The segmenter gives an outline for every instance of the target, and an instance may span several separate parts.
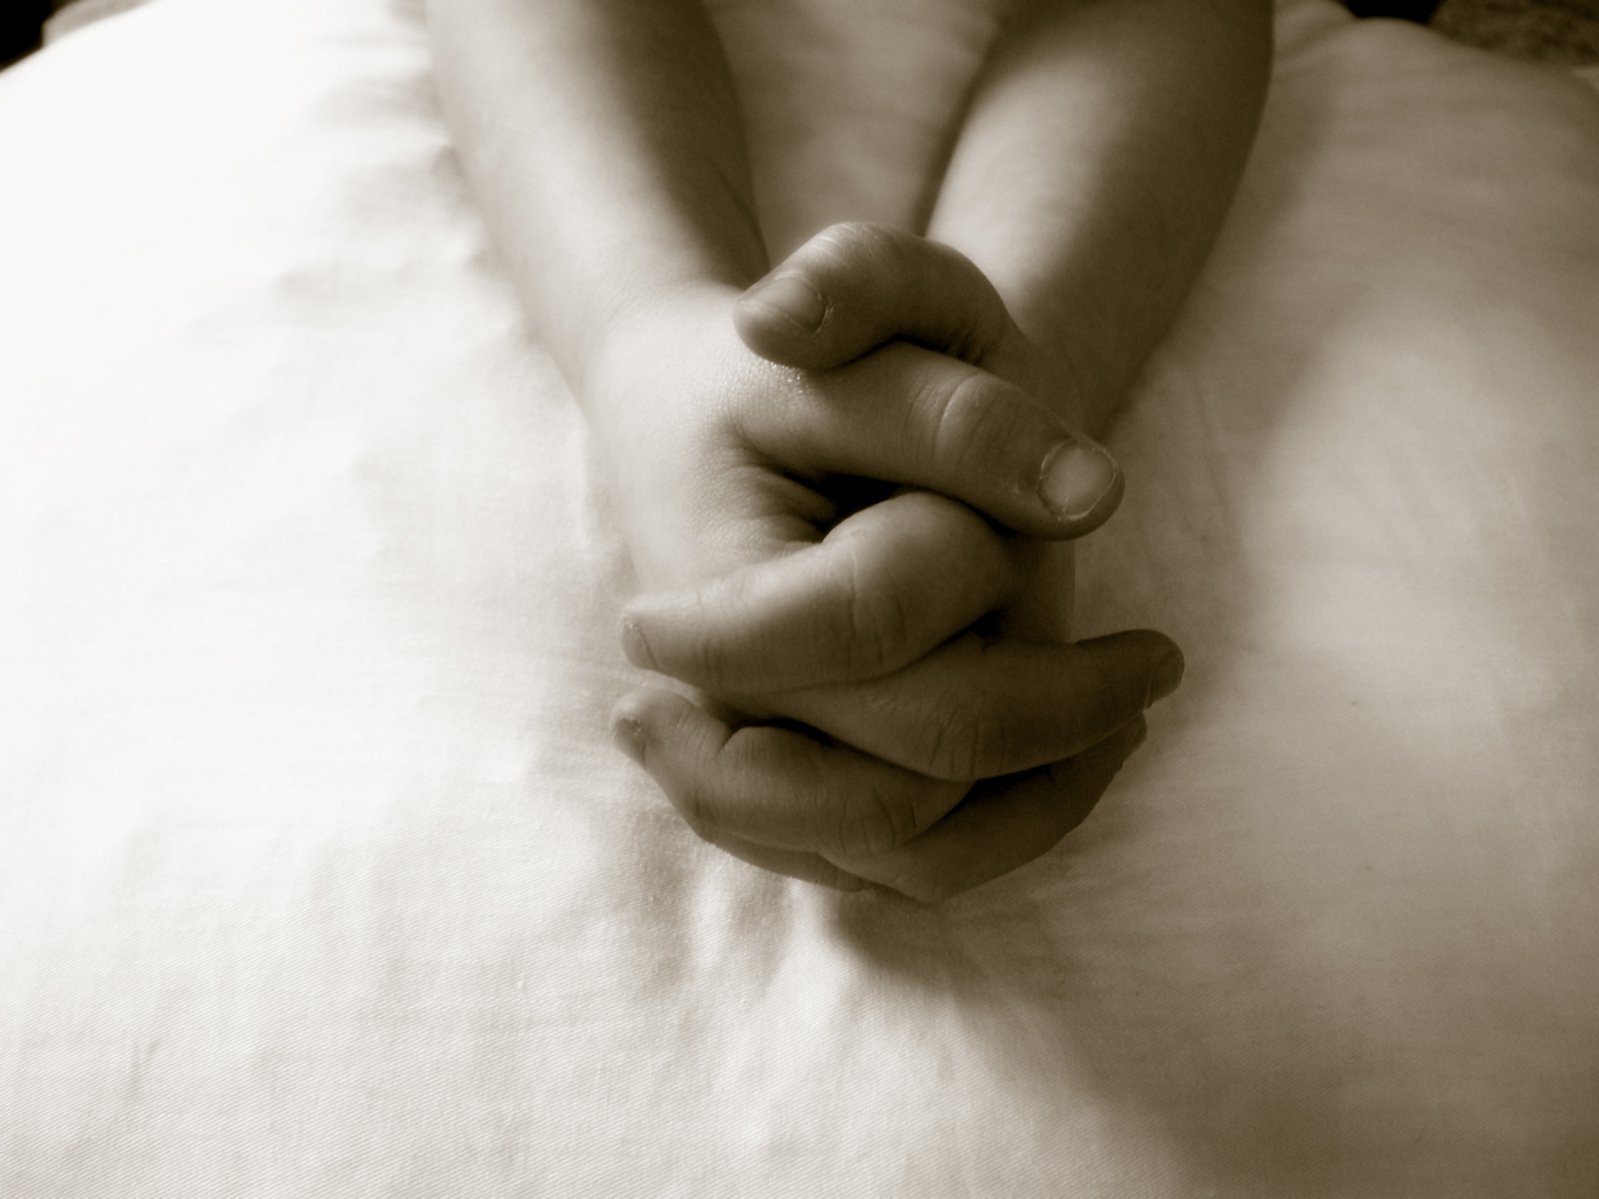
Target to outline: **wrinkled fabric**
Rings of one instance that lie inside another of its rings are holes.
[[[1591,1196],[1599,1192],[1599,737],[1599,402],[1599,104],[1586,85],[1307,0],[1285,6],[1265,125],[1233,215],[1202,281],[1111,438],[1131,480],[1122,512],[1081,548],[1082,631],[1149,624],[1181,641],[1190,672],[1104,804],[1061,848],[1016,874],[935,909],[876,894],[840,896],[758,873],[698,842],[606,739],[607,708],[636,681],[614,635],[628,576],[574,405],[520,317],[463,186],[431,89],[426,41],[412,8],[369,0],[164,0],[80,30],[0,78],[0,1194],[19,1199],[300,1199],[449,1196]],[[856,4],[787,0],[765,21],[751,4],[718,6],[750,117],[768,231],[779,246],[838,216],[908,219],[925,201],[954,87],[980,64],[993,10],[942,2],[905,38],[887,0],[858,44],[838,32]]]

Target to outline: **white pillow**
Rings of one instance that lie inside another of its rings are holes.
[[[1133,480],[1124,512],[1085,548],[1082,619],[1094,628],[1149,623],[1179,636],[1191,674],[1109,800],[1061,850],[1012,877],[933,911],[875,895],[840,897],[758,874],[700,845],[605,742],[604,713],[631,681],[612,630],[626,566],[584,469],[585,431],[545,357],[528,340],[463,188],[434,103],[416,14],[380,0],[165,0],[77,32],[0,78],[0,1194],[37,1199],[501,1195],[1594,1195],[1599,857],[1593,805],[1599,680],[1599,405],[1599,103],[1581,84],[1309,0],[1282,10],[1279,60],[1264,130],[1233,219],[1180,327],[1153,364],[1115,442]],[[718,6],[738,63],[774,242],[836,217],[906,214],[925,190],[950,85],[978,68],[989,8],[877,0],[859,42],[840,37],[843,0]]]

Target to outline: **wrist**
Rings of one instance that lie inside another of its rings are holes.
[[[702,373],[725,361],[729,343],[736,341],[731,314],[739,289],[713,280],[699,280],[637,291],[611,307],[605,320],[596,323],[585,345],[581,368],[569,380],[603,458],[626,462],[651,458],[668,442],[675,444],[709,432],[719,423],[718,389],[703,386]]]
[[[620,396],[633,390],[623,384],[661,372],[669,359],[688,349],[688,343],[721,322],[732,333],[732,307],[742,289],[709,276],[633,289],[617,296],[598,317],[587,324],[582,341],[569,363],[562,363],[570,386],[591,421],[607,423],[617,415],[614,410]]]

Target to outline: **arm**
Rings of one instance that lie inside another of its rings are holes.
[[[740,119],[720,44],[699,0],[428,0],[427,11],[441,99],[476,198],[529,317],[583,403],[593,396],[587,382],[605,337],[627,310],[699,288],[740,290],[766,268],[765,252],[756,222]]]
[[[432,0],[430,14],[441,92],[472,185],[528,314],[586,408],[637,571],[647,586],[702,584],[745,566],[785,563],[810,550],[808,576],[883,579],[882,604],[845,613],[888,617],[889,642],[868,634],[871,645],[903,648],[902,612],[916,631],[908,662],[1000,603],[1013,582],[994,529],[952,499],[909,496],[850,516],[827,491],[826,479],[850,475],[925,487],[959,498],[1011,526],[1040,536],[1073,536],[1099,523],[1114,504],[1114,470],[1100,463],[1044,486],[1075,434],[1018,388],[951,356],[895,345],[836,372],[807,376],[762,362],[738,340],[731,315],[740,290],[763,266],[731,91],[713,35],[696,0]],[[753,816],[757,841],[717,835],[718,843],[771,867],[835,878],[810,850],[845,831],[844,850],[882,843],[856,816],[891,809],[884,827],[897,838],[924,830],[967,790],[966,758],[991,775],[1058,761],[1135,725],[1170,651],[1164,638],[1131,634],[1093,650],[1061,651],[1046,671],[1021,650],[992,656],[955,649],[925,667],[932,674],[811,697],[802,716],[846,743],[840,747],[781,730],[702,725],[696,737],[680,708],[662,735],[734,763],[749,748],[775,794],[799,802],[799,830],[770,815]],[[936,532],[946,575],[968,582],[930,597],[908,593],[898,562],[926,531]],[[670,783],[692,821],[715,786],[697,766]],[[1030,711],[1082,709],[1081,721],[1016,720],[1009,675],[1029,684]],[[814,751],[837,777],[824,796],[843,816],[816,808]],[[1071,782],[1078,789],[1104,785],[1107,759]],[[972,713],[941,701],[953,688],[976,696]],[[623,739],[659,771],[663,763],[641,740]],[[1106,688],[1104,702],[1081,704],[1083,689]],[[868,740],[872,758],[847,749]],[[648,725],[641,711],[623,729]]]
[[[829,319],[811,336],[796,336],[793,324],[774,319],[761,284],[745,296],[738,313],[743,340],[769,361],[816,368],[846,360],[896,336],[954,353],[1037,396],[1067,423],[1094,433],[1101,431],[1180,308],[1222,221],[1253,138],[1270,62],[1270,0],[1018,0],[973,96],[932,213],[927,238],[878,226],[835,226],[778,266],[775,277],[801,276],[827,300]],[[1069,625],[1070,554],[1039,555],[1030,584],[1007,612],[1006,629],[1057,636]],[[979,270],[982,287],[949,273],[950,253],[939,242],[963,252]],[[1008,308],[1009,318],[983,323],[981,312]]]
[[[1056,412],[1072,423],[1100,428],[1172,320],[1202,263],[1232,195],[1258,118],[1269,62],[1270,26],[1267,0],[1116,0],[1071,5],[1038,0],[1012,28],[975,96],[932,218],[930,235],[966,251],[996,287],[986,290],[934,246],[898,231],[844,226],[820,236],[778,267],[776,278],[799,276],[824,298],[827,316],[809,335],[782,319],[780,297],[757,287],[740,305],[739,326],[746,343],[770,360],[815,369],[848,360],[895,336],[945,349],[1053,399]],[[866,863],[828,854],[863,877],[898,881],[906,870],[924,880],[914,891],[973,884],[1046,849],[1083,814],[1069,799],[1101,790],[1132,741],[1107,739],[1100,748],[1052,768],[1038,818],[1008,821],[1027,807],[1026,785],[1013,785],[1004,804],[963,805],[930,829]],[[736,597],[674,630],[686,667],[720,638],[729,639],[712,658],[752,661],[740,637]],[[679,770],[713,775],[720,761],[688,754]],[[1066,783],[1072,770],[1103,772],[1092,789]],[[1000,319],[990,298],[997,289],[1017,320]],[[1168,677],[1151,690],[1163,695],[1176,681]],[[1135,739],[1140,725],[1128,725],[1117,736]],[[987,819],[989,827],[966,829],[960,822]]]
[[[963,251],[993,282],[1038,356],[1068,419],[1091,432],[1100,430],[1174,318],[1206,257],[1236,187],[1255,129],[1270,67],[1271,0],[1025,0],[972,98],[927,233]]]
[[[995,393],[972,367],[902,346],[886,359],[823,379],[799,379],[756,358],[737,340],[730,315],[740,291],[765,268],[735,100],[714,30],[698,0],[430,0],[428,11],[441,97],[473,190],[531,321],[588,413],[635,566],[646,587],[693,583],[790,551],[838,514],[831,498],[794,480],[849,474],[930,487],[968,502],[1010,526],[1045,536],[1071,536],[1101,521],[1113,505],[1106,472],[1080,479],[1088,504],[1056,510],[1038,486],[1041,467],[1073,433],[1012,388]],[[934,436],[951,396],[964,403],[983,382],[984,410],[961,447]],[[903,414],[879,399],[887,377],[914,382],[894,393]],[[926,437],[903,437],[923,425]]]

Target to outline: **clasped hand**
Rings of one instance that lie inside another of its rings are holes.
[[[698,688],[694,697],[652,686],[625,697],[612,717],[618,744],[648,771],[699,836],[762,868],[846,889],[875,883],[930,902],[985,882],[1045,852],[1085,817],[1144,734],[1143,709],[1176,687],[1183,665],[1175,645],[1158,633],[1134,630],[1072,644],[1022,613],[1069,609],[1070,595],[1043,567],[1045,542],[1072,539],[1104,523],[1121,498],[1121,475],[1107,454],[1057,414],[1070,406],[984,276],[953,250],[884,226],[842,225],[820,233],[747,293],[699,286],[639,307],[611,332],[584,387],[624,531],[644,590],[625,612],[623,642],[630,661]]]

